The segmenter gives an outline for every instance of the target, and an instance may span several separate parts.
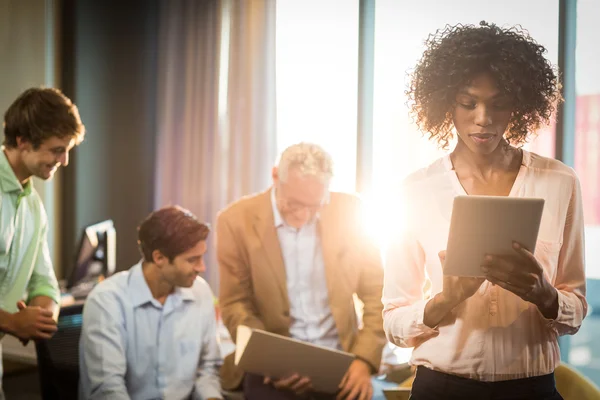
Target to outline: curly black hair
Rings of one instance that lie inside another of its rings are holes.
[[[469,84],[480,73],[487,72],[491,74],[501,91],[510,97],[513,105],[513,113],[504,138],[514,145],[521,145],[527,141],[529,135],[550,121],[556,106],[562,99],[560,92],[560,84],[553,66],[544,56],[546,49],[531,38],[528,32],[519,26],[504,28],[482,21],[479,26],[458,24],[454,26],[448,25],[428,37],[425,43],[427,48],[411,75],[411,82],[407,94],[412,116],[422,132],[429,135],[429,139],[435,139],[441,148],[447,148],[449,140],[453,138],[452,112],[456,104],[455,98],[458,90]]]

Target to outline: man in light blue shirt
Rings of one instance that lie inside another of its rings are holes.
[[[144,259],[127,271],[118,273],[97,285],[88,297],[84,308],[82,333],[80,343],[80,399],[128,399],[165,399],[169,400],[192,399],[197,400],[222,399],[218,371],[222,360],[217,340],[213,295],[207,283],[198,276],[205,268],[203,257],[207,247],[208,226],[198,221],[190,212],[179,207],[166,207],[150,214],[138,229],[138,243]]]

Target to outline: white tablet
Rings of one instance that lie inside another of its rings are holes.
[[[444,274],[458,276],[483,277],[481,268],[486,254],[497,255],[514,255],[515,251],[512,246],[513,241],[519,242],[533,253],[535,248],[544,205],[544,199],[536,198],[524,198],[497,196],[471,196],[455,196],[453,207],[449,235],[447,244]]]

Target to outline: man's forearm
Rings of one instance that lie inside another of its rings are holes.
[[[202,377],[196,381],[195,390],[195,396],[192,397],[195,399],[222,399],[221,391],[222,389],[217,371],[215,375],[205,376]]]
[[[53,320],[57,321],[60,308],[58,304],[51,298],[46,296],[36,296],[29,302],[28,306],[38,306],[43,309],[53,312]]]
[[[130,400],[130,398],[124,383],[122,386],[116,389],[109,390],[96,392],[89,397],[90,400],[102,400],[106,399],[117,400]]]
[[[264,330],[265,328],[264,324],[252,309],[244,303],[240,302],[241,303],[234,303],[227,306],[223,306],[221,309],[221,317],[224,324],[228,330],[234,342],[236,341],[237,327],[240,325],[244,325],[254,329],[259,329]]]
[[[12,333],[11,328],[12,314],[3,310],[0,309],[0,332],[5,333]]]

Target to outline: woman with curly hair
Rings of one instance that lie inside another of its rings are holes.
[[[403,347],[414,347],[411,364],[417,367],[411,398],[416,400],[435,399],[562,399],[555,387],[553,371],[560,361],[558,336],[577,332],[586,314],[584,259],[584,228],[579,182],[573,170],[560,162],[524,150],[520,147],[544,124],[548,123],[561,96],[557,75],[544,56],[546,50],[519,27],[503,28],[482,22],[480,26],[460,25],[447,27],[428,38],[424,55],[415,68],[408,94],[412,102],[412,112],[420,129],[445,148],[456,134],[457,144],[451,153],[407,177],[404,186],[406,212],[403,233],[392,243],[387,257],[383,297],[385,330],[389,341]],[[485,195],[545,198],[545,204],[535,254],[516,242],[513,257],[487,256],[481,267],[485,278],[454,277],[443,274],[444,251],[448,236],[453,200],[458,195]]]

